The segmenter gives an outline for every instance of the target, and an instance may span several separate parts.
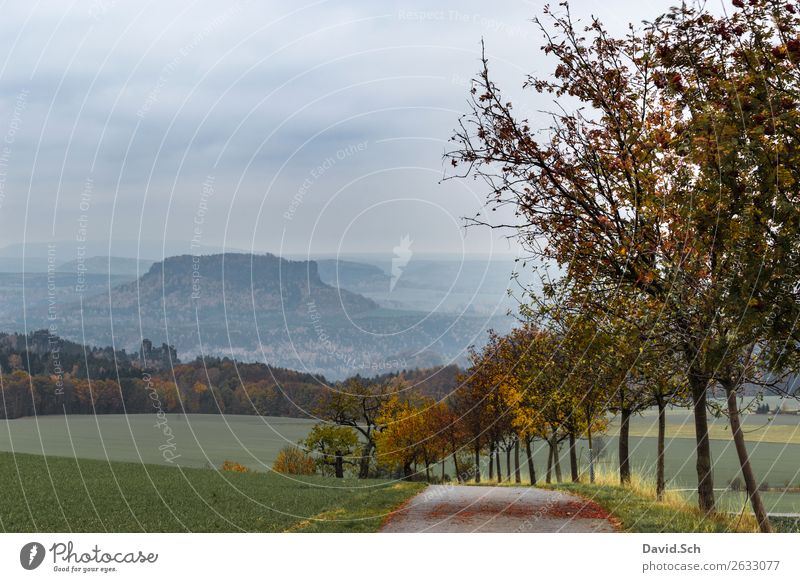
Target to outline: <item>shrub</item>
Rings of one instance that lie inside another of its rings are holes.
[[[297,447],[293,446],[285,446],[278,454],[273,464],[273,470],[279,473],[299,475],[314,475],[316,466],[315,460],[309,455]]]
[[[250,472],[248,467],[232,461],[226,460],[222,463],[221,470],[226,471],[243,473]]]

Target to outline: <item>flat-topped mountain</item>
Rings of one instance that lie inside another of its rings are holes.
[[[191,312],[192,318],[197,307],[205,314],[226,308],[247,310],[251,316],[254,311],[289,312],[307,311],[311,306],[318,311],[339,313],[343,311],[359,313],[378,307],[374,302],[355,293],[338,289],[323,283],[319,276],[316,261],[288,261],[273,255],[255,255],[239,253],[209,255],[180,255],[153,264],[147,272],[138,280],[115,287],[112,300],[114,309],[129,309],[163,307]]]
[[[452,313],[389,307],[359,293],[359,288],[388,285],[387,275],[378,268],[347,263],[338,265],[325,262],[322,276],[317,261],[291,261],[269,254],[226,253],[222,254],[173,256],[154,264],[138,278],[65,272],[19,276],[8,282],[6,310],[0,310],[0,331],[51,328],[61,337],[87,344],[111,346],[115,349],[138,350],[144,338],[174,346],[184,362],[198,356],[227,356],[243,362],[260,362],[339,379],[353,374],[372,375],[416,367],[463,362],[468,345],[482,342],[486,328],[502,329],[507,323],[503,314]],[[336,269],[341,276],[336,286]]]

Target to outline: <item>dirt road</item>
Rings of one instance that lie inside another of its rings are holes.
[[[578,497],[559,492],[527,487],[495,487],[438,485],[431,486],[413,498],[383,524],[381,532],[516,532],[520,533],[587,532],[612,532],[617,531],[608,513],[596,504]]]

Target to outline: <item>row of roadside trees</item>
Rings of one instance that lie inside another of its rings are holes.
[[[519,328],[507,336],[492,335],[485,348],[471,354],[471,366],[446,402],[428,402],[395,385],[336,405],[341,392],[332,393],[326,407],[328,421],[359,433],[359,475],[369,475],[369,459],[399,467],[406,476],[420,463],[427,470],[446,455],[466,465],[465,451],[472,452],[472,479],[481,480],[481,459],[490,456],[490,472],[501,473],[500,453],[527,460],[515,465],[515,479],[526,462],[531,482],[537,481],[530,451],[533,440],[542,439],[551,450],[548,472],[559,469],[558,444],[569,446],[571,477],[577,478],[576,441],[585,438],[591,451],[594,435],[603,430],[611,413],[620,415],[620,479],[624,483],[631,479],[627,437],[630,417],[650,405],[659,409],[658,492],[663,493],[665,408],[673,404],[688,404],[694,417],[698,505],[707,514],[716,511],[709,429],[710,391],[720,390],[749,500],[762,532],[770,529],[741,426],[740,394],[760,388],[779,392],[800,364],[800,113],[800,7],[785,0],[733,0],[734,12],[723,17],[686,2],[623,36],[612,36],[597,19],[576,24],[566,3],[545,12],[543,52],[553,60],[553,75],[527,77],[525,88],[557,104],[546,116],[521,117],[492,79],[487,57],[471,88],[470,112],[460,120],[450,157],[456,178],[478,178],[490,186],[487,206],[500,213],[485,212],[471,220],[475,225],[509,229],[531,256],[527,267],[541,274],[539,285],[528,290]],[[500,223],[485,219],[511,210],[514,219]]]
[[[458,481],[506,480],[522,481],[522,473],[533,486],[538,481],[533,452],[537,442],[545,445],[548,451],[545,481],[562,480],[561,452],[567,446],[571,480],[579,479],[578,442],[585,438],[590,450],[589,473],[593,473],[593,438],[605,430],[612,415],[620,413],[620,479],[623,484],[631,480],[627,429],[631,416],[653,405],[659,412],[658,456],[658,496],[664,492],[665,413],[668,406],[683,405],[687,400],[686,387],[673,368],[666,368],[663,357],[656,366],[628,336],[614,335],[587,319],[570,318],[561,329],[552,324],[546,328],[530,321],[504,336],[491,332],[483,349],[470,351],[470,366],[458,376],[455,387],[440,401],[422,395],[416,387],[402,382],[370,382],[358,377],[326,390],[315,412],[325,421],[316,425],[301,444],[307,453],[313,453],[322,472],[341,477],[347,472],[361,478],[393,475],[407,479],[423,477],[431,481],[435,465],[450,464]]]
[[[562,312],[553,305],[543,303],[537,311],[525,310],[527,321],[505,336],[491,333],[483,349],[470,351],[470,366],[460,374],[452,391],[438,402],[403,382],[372,383],[358,377],[326,390],[316,412],[326,421],[317,424],[301,443],[303,451],[289,449],[275,468],[292,473],[291,465],[344,478],[346,472],[359,477],[438,478],[434,468],[441,463],[441,479],[446,478],[445,463],[450,463],[457,481],[523,481],[536,485],[538,479],[562,481],[561,451],[567,450],[569,478],[576,483],[580,478],[578,443],[588,444],[588,480],[594,481],[595,441],[616,415],[618,419],[618,455],[620,484],[627,485],[631,479],[629,432],[631,417],[651,407],[657,410],[656,493],[659,500],[665,492],[666,416],[668,407],[695,406],[680,356],[629,324],[629,318],[610,319],[603,314],[585,312],[578,314]],[[545,446],[548,452],[545,473],[538,476],[533,452],[537,443]],[[751,496],[755,509],[760,503],[758,481]],[[738,403],[726,399],[727,411],[739,413]],[[731,423],[734,438],[741,426]],[[312,453],[315,463],[303,457]]]
[[[639,400],[640,388],[670,378],[673,366],[689,397],[694,416],[699,507],[709,513],[715,510],[712,458],[708,433],[709,390],[721,389],[747,492],[762,531],[770,530],[742,432],[737,397],[747,386],[759,385],[779,389],[785,376],[797,369],[800,268],[800,15],[796,1],[734,0],[730,15],[715,15],[702,4],[685,3],[622,36],[612,36],[598,20],[576,24],[565,2],[547,13],[549,21],[539,23],[545,39],[543,50],[553,60],[553,75],[528,77],[525,87],[557,103],[545,120],[520,117],[490,76],[488,58],[472,86],[471,110],[461,121],[450,158],[460,176],[480,178],[490,185],[489,207],[513,209],[515,235],[538,264],[551,270],[532,303],[557,326],[596,327],[612,349],[626,336],[639,346],[617,400],[623,413]],[[613,372],[616,352],[606,351],[599,361]],[[492,227],[505,226],[478,217],[474,222]]]

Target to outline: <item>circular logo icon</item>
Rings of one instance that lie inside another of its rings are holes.
[[[23,568],[27,570],[33,570],[40,566],[45,557],[45,549],[43,545],[37,542],[30,542],[23,546],[20,552],[20,562]]]

